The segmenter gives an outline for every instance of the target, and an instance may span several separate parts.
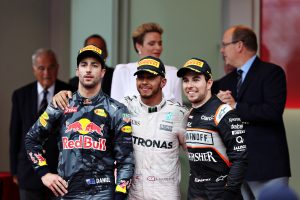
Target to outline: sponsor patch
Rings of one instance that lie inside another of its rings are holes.
[[[165,119],[167,121],[172,121],[173,117],[173,113],[171,112],[170,112],[166,114]]]
[[[140,121],[134,120],[132,118],[131,123],[133,125],[140,126]]]
[[[86,134],[95,132],[100,135],[103,136],[103,130],[104,124],[102,124],[99,126],[96,124],[92,122],[88,119],[87,118],[83,118],[78,121],[76,121],[68,125],[66,125],[66,128],[65,133],[72,132],[79,132],[79,133],[84,135]]]
[[[204,182],[208,182],[211,181],[211,178],[200,178],[202,179],[198,178],[196,178],[195,177],[194,182],[199,183],[200,181],[200,183]]]
[[[131,121],[131,117],[130,114],[125,113],[122,115],[123,121],[126,121],[124,122],[129,123]]]
[[[99,137],[99,141],[94,141],[92,137],[80,135],[78,139],[76,140],[71,140],[66,137],[62,137],[63,150],[64,149],[92,149],[102,151],[106,151],[106,139],[100,138]]]
[[[151,147],[165,149],[172,149],[173,145],[173,143],[171,142],[164,141],[158,140],[154,140],[146,139],[134,136],[132,138],[133,144],[145,147]]]
[[[213,157],[213,153],[210,151],[203,153],[193,153],[189,152],[188,155],[189,161],[196,162],[217,162],[217,160]]]
[[[228,176],[226,175],[222,176],[224,175],[222,175],[220,176],[217,178],[216,177],[216,182],[222,181]]]
[[[164,130],[167,131],[172,132],[172,126],[167,125],[163,124],[160,124],[160,130]]]
[[[231,124],[231,128],[232,130],[239,129],[243,129],[243,124]]]
[[[245,151],[246,147],[246,145],[241,145],[239,146],[234,146],[234,150],[237,151]]]
[[[130,126],[125,126],[121,128],[121,131],[127,133],[131,133],[132,131],[132,127]]]
[[[208,121],[210,121],[214,119],[214,115],[209,116],[201,115],[201,120]]]
[[[77,108],[78,107],[69,107],[64,110],[64,114],[70,113],[74,113],[78,111]]]
[[[196,144],[194,145],[203,144],[212,145],[214,144],[213,139],[212,133],[210,133],[202,131],[192,131],[188,130],[185,135],[186,139],[186,143],[189,145],[191,145]]]
[[[245,132],[245,130],[235,130],[231,131],[232,133],[232,135],[238,135],[246,133]]]
[[[40,154],[34,154],[38,161],[38,165],[40,166],[44,166],[47,165],[45,158]]]
[[[236,142],[240,144],[245,142],[244,141],[244,140],[242,136],[237,136],[236,138]]]
[[[119,183],[116,187],[116,192],[121,192],[126,194],[127,192],[127,188],[129,188],[131,184],[131,182],[129,181],[122,180],[121,179],[120,184]]]
[[[156,181],[163,182],[171,182],[169,181],[173,182],[174,180],[174,178],[170,177],[161,177],[149,176],[148,175],[147,180],[152,182]]]
[[[184,67],[186,67],[192,65],[200,67],[201,67],[205,64],[203,62],[195,59],[191,59],[185,63]]]
[[[153,59],[145,59],[141,60],[138,64],[140,66],[147,65],[152,66],[158,68],[159,68],[159,62]]]
[[[98,48],[91,45],[89,45],[85,47],[79,50],[81,51],[78,53],[82,53],[82,52],[90,50],[95,52],[100,55],[102,55],[102,50]]]
[[[47,121],[49,118],[48,114],[46,113],[48,112],[44,112],[39,118],[39,120],[42,126],[45,127],[47,126]]]
[[[105,117],[107,117],[107,113],[103,110],[105,109],[96,109],[95,108],[94,113],[99,116],[107,118]]]
[[[225,104],[221,104],[223,105],[220,105],[216,112],[214,119],[216,125],[220,124],[219,123],[222,119],[228,112],[232,110],[232,109],[229,105]]]
[[[103,183],[111,183],[111,181],[109,177],[104,177],[100,178],[89,178],[85,180],[88,186],[89,185],[95,185]]]

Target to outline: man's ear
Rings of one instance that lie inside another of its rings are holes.
[[[209,89],[210,90],[213,84],[213,79],[211,77],[208,81],[207,79],[207,89]]]
[[[161,88],[162,88],[166,85],[167,81],[167,79],[166,78],[162,78],[161,83]]]

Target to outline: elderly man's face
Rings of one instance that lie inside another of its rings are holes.
[[[33,63],[33,73],[36,79],[42,86],[45,89],[49,88],[52,84],[54,84],[57,78],[58,70],[59,67],[55,57],[54,56],[50,54],[45,53],[40,55],[36,58],[34,65]]]

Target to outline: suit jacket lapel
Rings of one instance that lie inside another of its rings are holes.
[[[33,83],[31,90],[33,90],[29,93],[31,94],[30,97],[30,103],[27,105],[32,105],[29,107],[30,111],[31,119],[34,119],[34,122],[37,118],[38,114],[38,96],[37,87],[37,83],[36,81],[34,85]]]
[[[259,75],[256,72],[256,70],[260,62],[260,59],[257,57],[252,64],[245,78],[245,79],[242,84],[239,92],[239,96],[238,96],[237,100],[241,99],[241,98],[246,90],[246,89],[250,83],[254,81],[256,75],[257,76]]]

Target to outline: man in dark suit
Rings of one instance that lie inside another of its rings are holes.
[[[255,33],[249,28],[241,25],[229,28],[224,34],[222,44],[221,51],[227,64],[234,66],[237,69],[228,74],[220,80],[218,86],[214,86],[213,91],[218,93],[218,97],[224,102],[235,108],[242,119],[246,130],[246,138],[249,162],[246,180],[242,189],[243,193],[244,199],[253,199],[253,195],[257,198],[262,187],[268,183],[273,182],[281,182],[288,185],[288,180],[291,175],[290,170],[289,156],[286,135],[282,115],[283,115],[286,99],[286,78],[283,69],[275,64],[264,62],[256,56],[257,50],[257,41]]]
[[[31,162],[28,160],[24,145],[24,139],[25,135],[48,104],[46,103],[51,101],[53,95],[62,90],[70,89],[72,87],[61,81],[57,80],[57,75],[59,67],[56,57],[53,51],[49,49],[39,49],[32,55],[32,65],[33,73],[37,81],[29,84],[14,91],[12,98],[12,108],[10,128],[10,168],[13,175],[14,182],[18,184],[20,189],[20,196],[21,200],[49,199],[49,191],[43,185],[40,178],[34,172]],[[58,155],[57,139],[54,133],[45,144],[44,149],[47,155],[47,163],[52,171],[56,173],[57,169]]]
[[[105,42],[104,38],[97,34],[93,34],[86,39],[84,43],[84,46],[93,45],[99,48],[103,51],[104,58],[106,59],[108,55],[106,42]],[[108,95],[110,96],[111,90],[111,86],[113,74],[114,69],[107,66],[105,66],[106,68],[106,72],[104,78],[103,76],[102,85],[102,91]],[[78,84],[79,80],[77,76],[75,76],[69,80],[69,84],[72,86],[75,91],[78,89]]]

